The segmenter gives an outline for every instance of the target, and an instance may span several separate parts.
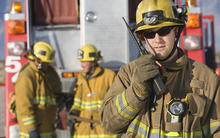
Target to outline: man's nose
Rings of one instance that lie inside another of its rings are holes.
[[[155,40],[155,42],[160,42],[161,40],[161,36],[157,33],[156,33],[154,38]]]

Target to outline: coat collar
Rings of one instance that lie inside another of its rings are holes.
[[[175,56],[171,57],[172,58],[168,61],[170,62],[162,61],[164,62],[160,62],[162,66],[163,69],[163,67],[170,70],[178,70],[182,69],[187,62],[187,57],[182,50],[183,49],[177,48],[178,52],[179,53]]]
[[[35,71],[38,72],[38,69],[36,65],[33,61],[30,61],[29,63],[31,68]]]
[[[104,69],[102,67],[98,66],[98,68],[97,66],[94,72],[90,78],[94,78],[100,75],[104,72]],[[83,77],[82,78],[86,79],[86,73],[82,71],[81,71],[79,75],[79,77]]]
[[[34,69],[34,71],[39,73],[43,76],[47,75],[50,71],[50,69],[49,71],[50,65],[48,65],[48,70],[45,72],[42,71],[38,69],[36,64],[32,61],[28,62],[30,63],[30,66],[33,71]]]

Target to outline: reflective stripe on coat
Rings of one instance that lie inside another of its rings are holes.
[[[220,84],[219,77],[205,65],[187,58],[179,48],[178,51],[181,55],[174,63],[170,64],[162,63],[162,67],[161,69],[163,78],[164,78],[167,91],[163,96],[159,96],[156,101],[156,112],[150,112],[150,99],[143,100],[139,100],[132,87],[132,76],[135,71],[135,61],[121,67],[112,86],[109,90],[102,105],[101,114],[101,120],[102,124],[106,130],[116,133],[123,133],[123,138],[134,138],[138,137],[143,138],[147,137],[154,138],[158,138],[159,136],[162,138],[177,138],[181,137],[188,138],[219,137],[220,133]],[[187,106],[186,112],[181,121],[176,123],[172,123],[167,121],[168,114],[167,109],[167,105],[174,97],[186,102]]]
[[[75,90],[76,92],[74,99],[74,103],[71,110],[75,109],[80,110],[80,117],[89,119],[94,120],[100,120],[100,109],[105,95],[108,89],[109,89],[113,82],[115,77],[115,73],[113,71],[99,67],[97,67],[91,77],[87,80],[86,80],[84,72],[80,72],[80,73],[77,80],[77,86]],[[87,122],[80,122],[75,124],[75,130],[73,133],[73,138],[112,138],[117,137],[117,135],[109,133],[103,129],[100,124],[91,124]]]
[[[54,132],[54,126],[56,115],[56,105],[55,92],[61,92],[61,83],[58,75],[54,69],[50,65],[46,73],[41,72],[39,73],[37,68],[34,62],[29,62],[22,68],[20,72],[17,80],[15,84],[16,104],[16,110],[19,128],[21,138],[22,137],[29,137],[28,130],[32,130],[36,128],[42,137],[51,137]]]

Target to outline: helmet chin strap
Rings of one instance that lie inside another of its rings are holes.
[[[93,64],[89,70],[90,71],[86,72],[86,78],[87,80],[91,77],[94,72],[93,72],[96,67],[97,66],[95,62],[91,63]]]

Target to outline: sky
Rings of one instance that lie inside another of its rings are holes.
[[[8,12],[9,10],[9,4],[5,4],[8,3],[12,0],[0,0],[0,60],[4,60],[4,13]]]
[[[220,52],[220,7],[220,0],[201,0],[202,4],[202,9],[203,15],[214,15],[214,19],[215,37],[215,42],[216,52]],[[9,3],[13,0],[0,0],[0,60],[4,60],[4,17],[3,19],[4,13],[5,13],[9,11],[10,5]],[[20,1],[22,0],[17,0]],[[200,0],[196,0],[198,1]]]

